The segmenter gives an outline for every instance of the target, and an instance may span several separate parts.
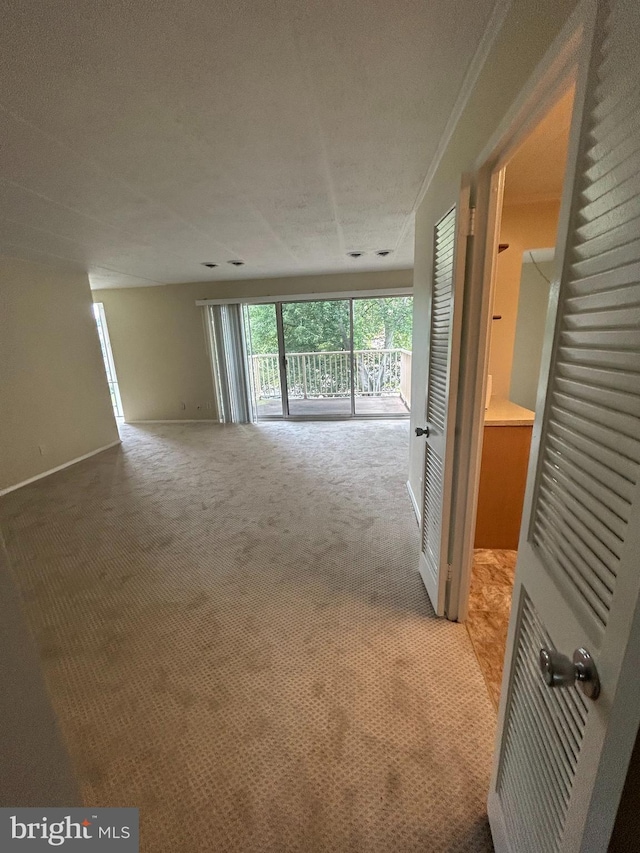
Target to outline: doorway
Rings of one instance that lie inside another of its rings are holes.
[[[411,365],[412,297],[407,296],[355,297],[295,300],[245,305],[247,356],[258,421],[279,418],[304,420],[365,418],[370,417],[405,418],[409,416],[411,400]]]
[[[499,699],[532,434],[538,404],[537,393],[551,283],[555,273],[554,258],[574,96],[572,87],[554,104],[502,169],[503,189],[495,251],[492,312],[479,483],[475,496],[477,509],[466,624],[490,697],[497,708]]]

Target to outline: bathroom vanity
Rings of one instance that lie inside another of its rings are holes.
[[[492,397],[485,415],[483,445],[475,538],[475,547],[490,549],[517,549],[522,512],[532,431],[535,413],[510,401]]]

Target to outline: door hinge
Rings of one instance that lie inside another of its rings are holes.
[[[448,563],[447,568],[447,582],[450,583],[452,579],[452,565]]]
[[[468,236],[475,236],[475,231],[476,207],[470,207],[469,210],[468,233]]]

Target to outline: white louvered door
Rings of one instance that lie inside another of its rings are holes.
[[[489,815],[497,853],[606,853],[640,717],[640,278],[640,3],[599,0],[589,63],[576,111],[578,145],[565,250],[553,344],[549,351],[545,409],[536,420],[507,647],[494,770],[489,797]],[[594,702],[574,685],[551,688],[544,682],[538,665],[541,646],[572,656],[575,649],[586,647],[595,660],[601,681],[601,694]]]
[[[432,290],[426,399],[426,426],[429,435],[418,440],[425,440],[423,479],[421,547],[419,570],[437,615],[444,615],[446,587],[448,576],[452,475],[460,338],[469,219],[469,188],[464,184],[457,207],[452,208],[435,226],[432,278]]]

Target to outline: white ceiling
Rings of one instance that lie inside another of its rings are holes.
[[[410,267],[413,262],[413,229],[405,226],[496,0],[159,0],[0,0],[0,249],[2,253],[65,268],[88,269],[93,287],[122,287],[176,282]],[[367,252],[358,261],[345,256],[350,249]],[[381,248],[395,250],[384,260],[373,253]],[[200,265],[204,260],[221,263],[214,271]],[[246,265],[236,269],[226,262],[238,258]]]
[[[566,162],[575,90],[571,87],[540,122],[523,143],[507,165],[505,176],[504,203],[514,204],[556,200],[561,199]]]

